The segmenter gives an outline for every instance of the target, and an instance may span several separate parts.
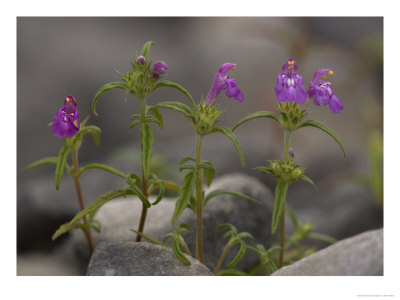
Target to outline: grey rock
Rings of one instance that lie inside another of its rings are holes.
[[[187,256],[192,265],[187,266],[177,258],[171,249],[166,247],[145,242],[138,243],[134,242],[102,242],[96,248],[93,254],[88,267],[87,275],[92,276],[202,276],[213,275],[212,272],[197,260]]]
[[[362,233],[353,237],[340,241],[301,260],[291,265],[284,267],[272,274],[274,276],[374,276],[383,275],[383,229],[379,229]]]
[[[203,213],[203,239],[206,265],[212,270],[215,266],[227,241],[223,237],[224,231],[214,233],[215,226],[224,223],[230,223],[236,226],[239,232],[246,231],[253,235],[256,243],[261,243],[268,247],[271,243],[270,222],[272,214],[273,195],[271,191],[254,178],[243,174],[230,174],[215,179],[213,184],[207,191],[218,189],[225,189],[245,194],[261,201],[261,206],[243,199],[228,195],[221,195],[210,200]],[[97,244],[102,241],[131,241],[135,240],[135,234],[129,229],[137,229],[141,211],[141,202],[132,196],[131,198],[112,200],[101,208],[95,217],[102,225],[101,233],[93,233],[94,244]],[[148,210],[144,233],[154,238],[161,240],[168,233],[173,231],[171,219],[175,206],[175,201],[167,198]],[[191,252],[195,254],[196,224],[196,217],[191,210],[185,210],[177,222],[187,223],[191,228],[191,232],[183,235]],[[83,235],[80,231],[73,231],[73,242],[83,255],[88,255],[86,242]],[[256,263],[258,258],[249,251],[237,267],[245,269]],[[236,255],[234,247],[225,259],[225,266]]]
[[[339,240],[350,237],[365,231],[383,227],[383,212],[376,204],[370,190],[364,187],[342,182],[340,185],[332,185],[317,184],[316,189],[302,182],[301,186],[299,182],[289,188],[287,199],[288,203],[293,209],[300,221],[304,223],[312,223],[315,227],[315,231],[329,235]]]

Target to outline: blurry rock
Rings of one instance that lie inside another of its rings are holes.
[[[376,276],[383,275],[383,229],[369,231],[338,242],[331,246],[317,252],[289,266],[284,267],[271,275],[276,276]]]
[[[293,185],[293,189],[289,188],[288,197],[288,203],[293,209],[300,221],[304,223],[312,223],[315,227],[316,232],[327,234],[337,239],[343,239],[365,231],[383,227],[383,214],[374,201],[373,196],[369,189],[352,184],[343,184],[331,186],[319,186],[315,189],[310,185],[309,187],[304,184],[297,186]]]
[[[197,260],[187,256],[191,263],[188,267],[176,257],[171,248],[144,242],[139,243],[131,242],[102,242],[96,248],[93,254],[88,267],[87,275],[92,276],[199,276],[212,275],[211,271]]]
[[[17,200],[17,239],[18,251],[39,250],[52,250],[60,241],[51,242],[51,235],[63,224],[71,219],[75,214],[79,212],[79,205],[76,194],[75,186],[71,177],[65,174],[61,182],[59,190],[55,189],[53,173],[35,178],[24,185],[19,187]],[[120,178],[110,174],[92,169],[89,174],[84,174],[81,181],[83,197],[86,205],[87,205],[100,195],[118,186],[123,186],[124,181]],[[35,169],[29,172],[34,173]]]
[[[215,226],[224,223],[230,223],[236,226],[239,232],[246,231],[253,235],[256,243],[263,243],[266,247],[271,244],[270,221],[272,213],[273,194],[256,179],[242,174],[229,174],[216,179],[209,190],[222,189],[238,192],[252,197],[262,202],[262,206],[240,198],[228,195],[222,195],[211,199],[203,213],[203,239],[206,264],[211,269],[215,267],[227,240],[223,239],[223,231],[214,234]],[[112,200],[101,208],[95,217],[102,225],[102,230],[100,234],[92,233],[95,245],[101,241],[131,241],[135,240],[135,234],[129,229],[137,229],[141,211],[141,202],[134,198]],[[161,240],[168,233],[173,231],[171,219],[175,206],[175,201],[164,199],[158,204],[148,210],[144,233],[154,238]],[[177,222],[187,223],[191,228],[191,232],[183,235],[192,253],[195,253],[196,217],[192,211],[185,210]],[[81,232],[73,231],[73,241],[81,254],[87,255],[86,242]],[[257,257],[249,251],[237,267],[246,269],[257,262]],[[236,255],[233,248],[225,260],[226,265]]]

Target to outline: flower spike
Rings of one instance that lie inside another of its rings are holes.
[[[331,83],[317,78],[321,77],[325,78],[329,75],[333,75],[333,71],[330,69],[321,69],[316,71],[308,89],[307,93],[309,98],[314,98],[314,103],[319,106],[329,105],[330,110],[335,114],[339,113],[344,107],[343,103],[341,101],[333,92],[331,88]]]
[[[52,130],[55,135],[60,138],[71,138],[79,131],[80,125],[79,115],[77,109],[76,110],[77,105],[76,101],[73,96],[66,96],[64,100],[64,105],[58,112],[55,116],[52,123]]]
[[[224,90],[226,90],[226,95],[230,98],[236,100],[241,103],[244,99],[244,94],[237,85],[235,79],[230,79],[226,74],[227,72],[236,68],[236,64],[226,63],[221,65],[218,71],[215,76],[213,84],[209,93],[206,99],[206,104],[211,104],[218,95]]]

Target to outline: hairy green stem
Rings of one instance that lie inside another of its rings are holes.
[[[279,263],[279,267],[280,269],[283,265],[283,260],[285,245],[285,204],[283,204],[282,213],[280,217],[280,244],[281,250],[280,248]]]
[[[286,199],[284,199],[284,202],[282,212],[280,218],[280,248],[281,246],[279,257],[279,267],[280,269],[283,265],[283,259],[285,248],[285,207]],[[284,134],[284,159],[285,161],[289,160],[289,156],[290,136],[291,132],[289,130],[285,129]]]
[[[223,262],[228,252],[231,247],[232,246],[230,242],[228,242],[224,248],[224,249],[218,262],[213,272],[214,274],[215,275],[219,270],[222,265]]]
[[[145,98],[141,99],[140,98],[140,102],[141,108],[140,106],[141,118],[140,135],[141,145],[141,153],[143,153],[143,128],[145,124],[146,112],[146,103]],[[142,192],[147,199],[148,195],[147,186],[147,181],[149,170],[145,169],[143,165],[143,160],[142,163]],[[138,232],[143,233],[144,226],[147,214],[147,207],[142,202],[142,211],[139,225],[138,230]],[[139,233],[136,238],[136,242],[140,242],[141,240],[141,236]]]
[[[196,176],[196,191],[197,213],[197,237],[196,252],[196,256],[201,263],[205,264],[203,252],[202,229],[202,212],[203,208],[202,189],[202,185],[201,172],[198,168],[201,162],[201,156],[202,136],[197,133],[196,140],[196,169],[197,167]]]
[[[76,190],[79,204],[80,205],[80,209],[81,211],[85,209],[83,199],[80,182],[80,180],[78,176],[72,175],[72,176],[74,180]],[[90,254],[92,254],[94,249],[92,240],[90,228],[86,228],[84,231],[88,243]],[[72,153],[73,166],[74,170],[73,174],[75,174],[79,171],[78,155],[76,150],[73,150]],[[85,215],[83,219],[84,224],[87,225],[87,220]]]
[[[284,136],[284,159],[285,161],[289,160],[289,152],[290,140],[290,136],[291,132],[285,129]]]

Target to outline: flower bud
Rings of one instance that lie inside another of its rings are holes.
[[[291,176],[293,181],[297,180],[304,174],[304,170],[300,168],[296,168],[291,172]]]
[[[143,56],[141,55],[137,57],[136,62],[138,65],[144,65],[146,61],[146,58]]]
[[[155,78],[157,78],[161,75],[167,73],[168,69],[168,67],[166,63],[162,61],[157,61],[154,65],[152,69],[152,73]]]
[[[289,151],[289,155],[293,158],[295,155],[294,149],[292,148],[290,148]]]

